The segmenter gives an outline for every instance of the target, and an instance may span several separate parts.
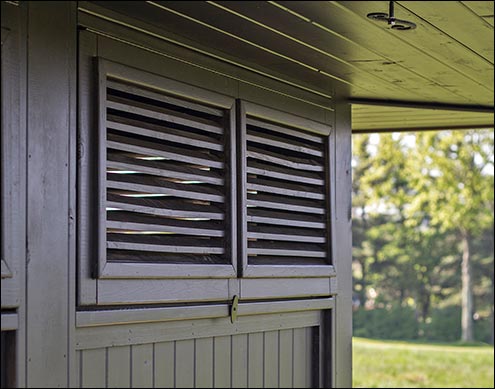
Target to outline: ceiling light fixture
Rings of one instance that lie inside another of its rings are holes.
[[[390,0],[389,5],[389,13],[376,12],[367,14],[368,18],[378,21],[386,21],[388,25],[390,25],[392,29],[401,30],[411,30],[416,28],[416,24],[412,22],[405,20],[400,19],[396,19],[394,13],[394,2]]]

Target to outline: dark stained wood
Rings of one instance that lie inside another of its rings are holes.
[[[326,243],[326,237],[310,236],[303,236],[299,234],[295,235],[285,234],[280,234],[272,233],[272,234],[264,232],[252,232],[250,230],[247,234],[247,239],[260,239],[280,241],[294,241],[312,243]]]
[[[313,251],[305,250],[303,246],[298,250],[291,250],[285,247],[279,248],[268,248],[264,247],[258,248],[252,248],[251,245],[248,249],[248,255],[256,255],[279,256],[287,257],[289,256],[301,258],[305,257],[309,257],[326,258],[326,251]]]
[[[293,226],[308,228],[322,229],[326,226],[325,222],[317,218],[304,214],[298,214],[286,212],[286,213],[262,210],[248,208],[247,221],[255,223],[272,224],[276,225]]]
[[[313,200],[305,200],[298,198],[289,197],[273,195],[269,194],[269,195],[259,193],[255,194],[248,194],[247,199],[247,205],[249,206],[266,208],[271,209],[278,209],[299,212],[317,214],[325,214],[325,208],[324,204]]]
[[[71,248],[75,238],[69,218],[72,214],[73,194],[70,176],[72,166],[76,161],[71,149],[71,143],[76,135],[77,35],[76,27],[77,5],[72,2],[31,2],[23,5],[28,28],[27,55],[27,90],[24,95],[27,101],[27,162],[26,247],[27,254],[25,315],[22,319],[26,324],[22,334],[25,339],[25,386],[66,387],[71,380],[71,363],[75,355],[74,324],[70,319],[75,313],[75,303],[72,291],[76,287],[74,270],[75,258]]]
[[[247,173],[283,180],[293,181],[301,183],[316,185],[323,185],[324,182],[320,175],[309,172],[268,164],[261,162],[252,160],[248,160]]]
[[[137,86],[110,79],[107,83],[108,89],[116,90],[134,95],[140,96],[169,104],[212,115],[220,117],[224,116],[224,111],[220,109],[204,105],[205,104],[199,104],[183,99],[179,99],[169,95],[161,93],[157,90],[155,91],[147,87]]]
[[[265,121],[259,120],[255,118],[251,117],[247,117],[246,122],[248,127],[256,127],[269,130],[278,133],[283,136],[287,135],[306,140],[311,142],[318,143],[323,143],[323,138],[319,136],[313,134],[292,129],[288,127],[278,125]]]
[[[248,191],[257,191],[278,194],[286,196],[290,196],[307,199],[320,200],[324,200],[325,196],[321,188],[294,184],[285,182],[284,183],[268,180],[256,178],[249,178],[246,187]]]
[[[280,154],[258,148],[254,147],[248,146],[247,153],[247,157],[264,161],[296,169],[311,171],[315,172],[319,172],[323,171],[323,167],[315,161],[307,160],[302,159],[289,156],[281,156]]]
[[[214,239],[205,239],[182,237],[147,235],[129,235],[124,237],[120,234],[113,234],[107,234],[107,248],[112,249],[159,252],[178,253],[203,254],[224,254],[224,249],[220,240]]]
[[[223,210],[214,205],[200,205],[175,199],[173,200],[168,199],[144,198],[138,198],[128,197],[124,195],[120,195],[109,192],[107,195],[107,206],[111,208],[116,208],[128,211],[159,216],[182,218],[204,218],[216,220],[224,220],[224,215]]]
[[[195,128],[206,132],[210,132],[216,134],[223,134],[223,128],[219,125],[209,121],[204,120],[174,111],[145,104],[122,98],[111,96],[107,103],[107,108],[112,110],[154,119],[166,122]]]
[[[1,24],[1,100],[2,104],[1,111],[0,160],[0,236],[1,292],[1,308],[14,308],[19,307],[24,297],[26,244],[26,101],[24,92],[26,87],[26,27],[25,8],[20,8],[10,4],[2,3]],[[23,355],[23,350],[19,347],[17,352]],[[24,344],[24,340],[20,339],[18,344]],[[23,377],[23,368],[19,377]],[[22,385],[23,379],[19,381]]]
[[[154,178],[150,176],[140,176],[129,174],[108,174],[107,179],[107,187],[109,188],[148,193],[155,194],[161,194],[180,197],[190,199],[219,202],[224,202],[225,198],[223,194],[217,190],[202,185],[190,184],[177,184],[164,180],[158,178]]]
[[[96,304],[97,295],[96,286],[96,281],[91,278],[95,264],[94,258],[98,256],[98,240],[95,231],[96,226],[95,219],[98,220],[97,211],[99,207],[98,201],[99,195],[98,184],[94,178],[98,173],[97,166],[98,154],[98,148],[94,146],[99,144],[97,131],[93,131],[97,126],[97,114],[98,104],[93,103],[98,89],[97,78],[95,74],[95,58],[97,54],[97,40],[95,35],[85,31],[79,31],[79,55],[78,122],[78,128],[77,151],[78,155],[77,172],[77,191],[78,205],[77,210],[78,250],[78,276],[80,281],[78,285],[78,304]]]
[[[232,267],[227,264],[223,254],[173,252],[161,251],[140,251],[125,249],[108,249],[107,254],[107,263],[100,277],[104,279],[129,278],[139,279],[156,278],[183,278],[185,273],[190,276],[205,277],[205,265],[209,266],[208,271],[208,276],[223,277],[232,276]],[[181,272],[181,265],[188,265]]]
[[[236,164],[237,184],[237,225],[238,229],[237,234],[237,242],[238,248],[237,253],[239,257],[238,270],[238,276],[241,277],[245,274],[248,265],[247,244],[247,227],[248,223],[247,206],[247,181],[246,177],[247,173],[247,158],[248,154],[247,150],[246,133],[246,106],[244,101],[236,100],[236,152],[237,150]]]
[[[321,91],[329,91],[332,83],[331,78],[321,77],[312,67],[308,68],[278,55],[270,53],[262,48],[241,41],[233,36],[230,36],[173,13],[149,4],[142,8],[136,8],[130,3],[116,3],[109,1],[97,3],[116,11],[136,17],[138,15],[152,25],[161,29],[166,25],[170,33],[183,37],[204,47],[224,47],[223,53],[215,53],[227,59],[235,56],[224,54],[242,52],[247,60],[241,61],[245,67],[252,69],[266,69],[272,71],[265,74],[273,74],[273,66],[276,65],[277,76],[284,69],[289,69],[298,72],[298,76],[292,78],[302,85],[310,83],[317,85],[319,80],[322,84]],[[195,7],[206,8],[214,10],[214,7],[201,3],[195,3]],[[181,2],[175,2],[174,7],[179,6]],[[169,2],[160,4],[167,7]]]
[[[266,63],[268,57],[274,57],[271,67],[280,72],[285,72],[289,67],[294,72],[301,70],[312,70],[344,84],[352,85],[354,88],[363,90],[363,93],[374,90],[377,86],[380,79],[376,74],[360,72],[361,84],[355,83],[352,76],[359,70],[355,65],[332,54],[328,55],[324,50],[315,50],[311,47],[300,43],[302,36],[294,39],[288,39],[287,34],[283,35],[279,34],[276,29],[265,28],[261,25],[250,21],[235,14],[230,14],[219,8],[207,3],[197,3],[192,7],[181,1],[169,1],[159,3],[165,7],[160,7],[164,18],[172,18],[180,14],[186,15],[195,23],[191,23],[190,28],[184,35],[189,36],[195,33],[202,33],[200,40],[222,40],[226,47],[233,52],[246,50],[250,48],[255,48],[259,51],[254,53],[257,62]],[[399,87],[392,85],[386,85],[382,87],[389,89],[389,93],[400,93]],[[285,69],[279,65],[280,61],[287,62]],[[205,28],[207,24],[215,28]],[[173,10],[180,12],[174,14]]]
[[[191,152],[190,150],[149,141],[141,140],[109,133],[107,137],[108,138],[107,145],[108,148],[140,154],[147,156],[161,157],[191,164],[211,167],[216,168],[223,168],[224,166],[223,162],[217,157],[202,151]]]
[[[254,224],[250,224],[248,227],[248,234],[259,234],[260,239],[266,239],[270,240],[271,238],[267,237],[272,235],[280,237],[280,239],[273,239],[276,240],[294,240],[289,237],[297,235],[302,239],[308,238],[308,241],[313,241],[310,239],[314,239],[314,243],[324,243],[326,240],[326,232],[321,230],[309,229],[303,229],[295,227],[287,227],[273,226],[261,224],[258,225]],[[286,238],[282,237],[286,236]]]
[[[166,218],[140,215],[130,212],[115,211],[107,212],[107,228],[118,230],[129,231],[169,232],[179,234],[219,237],[224,237],[223,223],[207,221],[201,221],[181,220]],[[112,231],[116,233],[120,231]]]
[[[127,118],[120,118],[112,115],[108,115],[107,128],[153,138],[180,144],[188,144],[216,151],[224,151],[222,143],[215,139],[197,134],[195,134],[190,131],[183,131],[165,127]]]
[[[318,157],[324,156],[321,150],[311,148],[304,144],[297,141],[285,141],[282,137],[278,137],[267,134],[264,134],[254,130],[248,128],[248,132],[246,137],[247,141],[255,143],[259,143],[270,146],[274,147],[293,151],[299,153],[312,155]]]
[[[339,357],[335,361],[335,371],[340,373],[335,375],[335,387],[344,387],[351,386],[352,378],[352,328],[349,324],[352,320],[352,215],[351,211],[352,205],[351,193],[352,185],[352,169],[351,158],[352,154],[351,115],[349,106],[342,103],[337,111],[335,119],[340,126],[336,126],[335,137],[335,211],[334,216],[335,224],[332,228],[334,232],[334,264],[337,275],[337,297],[335,313],[335,355]]]
[[[235,274],[239,274],[239,269],[242,269],[242,259],[238,255],[238,201],[237,193],[238,183],[237,158],[238,149],[237,148],[237,105],[235,100],[227,113],[224,119],[226,139],[225,142],[227,151],[225,156],[226,198],[225,225],[226,237],[226,253],[229,258],[229,263],[231,263]]]
[[[310,277],[329,276],[328,272],[329,268],[325,260],[325,256],[315,256],[305,257],[297,254],[293,256],[287,256],[261,255],[257,254],[249,257],[250,264],[251,264],[249,276],[269,276],[271,271],[273,276],[280,277]],[[263,272],[264,267],[266,270]]]
[[[153,161],[127,157],[127,156],[109,152],[107,162],[107,168],[116,169],[126,171],[135,171],[161,177],[174,178],[185,181],[192,181],[205,183],[223,186],[225,183],[223,178],[215,172],[192,168],[192,167],[171,163],[167,161]]]

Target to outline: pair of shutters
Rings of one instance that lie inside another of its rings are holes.
[[[167,277],[167,268],[184,266],[186,274],[232,276],[243,274],[249,266],[299,266],[330,265],[329,137],[305,131],[298,123],[297,128],[258,115],[252,104],[232,100],[232,107],[216,105],[207,98],[201,100],[170,93],[145,82],[151,75],[100,59],[99,66],[99,125],[99,277],[126,276]],[[131,271],[121,271],[130,266]]]

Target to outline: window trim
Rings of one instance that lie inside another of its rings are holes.
[[[231,102],[236,98],[240,98],[247,103],[264,101],[270,108],[259,106],[265,112],[285,115],[284,110],[293,112],[292,119],[304,120],[311,117],[318,126],[331,127],[334,123],[334,113],[324,109],[315,107],[298,98],[301,91],[263,79],[270,88],[287,92],[287,97],[238,79],[232,79],[211,70],[213,66],[209,59],[196,55],[191,57],[189,52],[150,38],[146,39],[139,34],[122,30],[122,34],[136,40],[145,39],[138,47],[126,41],[118,41],[89,29],[80,29],[79,33],[78,118],[78,143],[77,147],[78,171],[74,179],[77,184],[78,202],[77,223],[77,303],[79,307],[90,306],[141,306],[145,304],[180,304],[224,302],[230,301],[236,294],[242,299],[261,298],[250,294],[259,287],[261,280],[266,294],[270,300],[289,298],[313,298],[317,296],[330,296],[337,293],[337,277],[333,276],[333,266],[326,266],[307,275],[303,270],[309,270],[308,266],[302,267],[297,275],[279,268],[270,273],[270,269],[263,265],[263,276],[248,276],[239,271],[228,277],[204,277],[193,274],[169,274],[169,278],[150,278],[142,277],[130,278],[125,275],[112,278],[97,278],[96,247],[97,233],[90,223],[98,218],[96,179],[98,173],[96,151],[98,118],[95,97],[98,93],[97,61],[101,58],[123,68],[131,68],[166,81],[172,85],[183,84],[188,90],[195,89],[205,92],[214,91],[215,95]],[[167,55],[159,54],[165,50],[179,58],[184,57],[193,62],[190,65]],[[121,31],[118,27],[108,25],[102,22],[100,27],[105,31]],[[229,218],[234,229],[239,222],[237,213]],[[309,283],[296,283],[292,281],[317,276]],[[232,247],[237,249],[239,234],[232,236]],[[153,52],[142,50],[142,44],[154,46]],[[269,115],[268,120],[284,122],[279,116]],[[235,192],[239,182],[234,180],[230,188]],[[237,254],[236,258],[238,269],[242,264],[242,258]],[[335,171],[335,152],[333,148],[332,160]],[[231,154],[231,163],[234,167],[237,161]],[[206,60],[208,67],[197,66]],[[208,102],[206,98],[200,97],[198,102]],[[229,68],[235,75],[238,69]],[[336,206],[334,194],[332,206]],[[332,132],[331,137],[335,139],[336,133]],[[224,66],[214,61],[215,66]]]
[[[128,263],[109,263],[106,259],[107,246],[106,229],[106,160],[107,156],[106,135],[106,100],[107,80],[109,76],[115,79],[130,81],[134,84],[145,86],[164,93],[215,106],[224,110],[229,119],[229,123],[224,130],[230,147],[235,141],[235,100],[219,94],[201,89],[187,84],[123,65],[98,57],[97,61],[98,73],[98,164],[98,183],[97,187],[98,197],[98,254],[97,277],[101,279],[116,278],[170,278],[187,277],[210,278],[228,278],[237,276],[235,244],[230,247],[225,256],[230,259],[230,264],[170,264]],[[231,168],[232,161],[225,159],[225,170],[228,174],[225,185],[226,193],[225,230],[226,239],[235,234],[235,216],[232,211],[235,210],[235,169]],[[235,148],[231,148],[227,155],[231,160],[235,160]]]
[[[331,183],[335,173],[331,159],[335,152],[334,132],[331,126],[250,102],[239,100],[237,115],[238,119],[237,126],[238,157],[237,164],[238,177],[242,177],[238,181],[238,221],[239,261],[240,277],[248,278],[271,277],[336,277],[336,272],[334,266],[334,245],[332,241],[334,234],[333,206],[335,197]],[[264,119],[284,125],[316,133],[325,137],[325,168],[328,201],[327,218],[327,242],[328,254],[325,265],[256,265],[248,263],[247,246],[247,198],[246,183],[247,161],[246,152],[247,116],[252,116],[260,119]]]
[[[1,189],[0,198],[2,211],[1,220],[1,251],[0,260],[2,308],[13,308],[18,307],[22,296],[22,289],[24,269],[23,264],[26,257],[26,222],[25,218],[26,206],[26,120],[25,99],[21,99],[21,92],[25,86],[24,70],[25,72],[25,46],[22,41],[25,32],[21,16],[22,10],[18,7],[10,6],[2,3],[2,25],[1,29],[2,57],[2,109],[1,159],[0,163],[1,173]]]

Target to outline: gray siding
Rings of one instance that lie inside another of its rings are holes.
[[[98,387],[175,387],[179,388],[194,387],[200,388],[215,387],[312,387],[312,374],[315,361],[312,357],[312,341],[315,327],[301,328],[202,338],[124,346],[108,347],[78,351],[79,371],[79,387],[85,388]]]

